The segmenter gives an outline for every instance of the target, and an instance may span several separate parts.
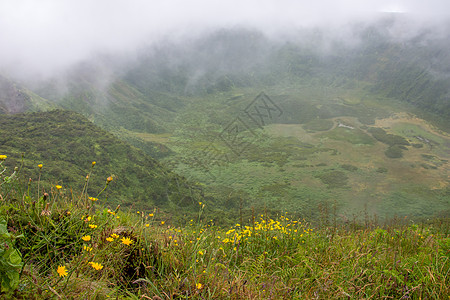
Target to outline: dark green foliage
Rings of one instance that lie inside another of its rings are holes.
[[[382,92],[389,96],[403,100],[423,109],[433,112],[447,118],[450,117],[450,100],[448,95],[449,89],[447,80],[435,78],[430,72],[415,63],[408,63],[404,61],[394,62],[390,61],[379,75],[374,89]]]
[[[19,277],[21,270],[23,266],[22,257],[21,253],[17,250],[14,244],[16,238],[24,236],[20,235],[16,236],[8,232],[7,223],[3,216],[0,219],[0,295],[4,292],[10,292],[14,290],[18,287],[19,283]]]
[[[384,130],[381,128],[376,127],[372,127],[370,128],[369,128],[368,132],[371,133],[374,138],[381,142],[386,144],[390,146],[399,145],[405,145],[409,146],[410,144],[406,139],[402,137],[397,135],[389,134]]]
[[[329,170],[315,176],[318,178],[325,184],[330,188],[341,188],[346,186],[347,185],[348,177],[344,172],[337,170]]]
[[[3,114],[0,118],[0,142],[3,146],[1,151],[8,155],[7,165],[11,167],[20,164],[20,158],[23,152],[25,158],[23,168],[25,172],[24,176],[37,180],[38,176],[37,162],[44,164],[41,177],[51,183],[79,189],[84,185],[86,176],[91,170],[92,160],[97,162],[90,180],[88,192],[91,196],[95,196],[102,188],[107,177],[113,176],[114,180],[103,195],[108,198],[108,202],[116,204],[123,203],[124,199],[129,199],[134,206],[152,208],[155,204],[162,207],[177,206],[182,202],[197,203],[194,199],[198,193],[192,189],[187,180],[167,170],[152,158],[142,151],[127,144],[118,139],[113,135],[102,130],[80,115],[72,112],[57,110],[44,113],[19,114],[8,116]]]
[[[403,153],[401,147],[397,145],[395,145],[388,147],[389,148],[385,151],[385,155],[390,158],[399,158],[403,157]]]

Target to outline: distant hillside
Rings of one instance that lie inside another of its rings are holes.
[[[0,114],[11,114],[24,112],[29,111],[36,111],[47,110],[53,107],[49,101],[38,96],[25,88],[10,80],[0,75]]]
[[[425,29],[414,36],[394,36],[392,32],[410,25],[399,16],[390,16],[376,22],[356,25],[348,28],[347,36],[340,38],[325,30],[302,30],[283,38],[275,39],[255,30],[243,28],[223,29],[186,41],[162,41],[156,45],[142,48],[135,58],[128,60],[122,57],[106,57],[84,62],[74,67],[63,76],[31,87],[25,93],[13,83],[0,80],[0,112],[10,113],[45,110],[49,103],[56,107],[79,112],[104,129],[115,133],[120,130],[150,133],[172,132],[174,119],[199,97],[209,96],[214,97],[222,93],[244,88],[266,90],[280,84],[293,87],[306,84],[333,88],[352,89],[355,85],[365,84],[368,94],[400,100],[421,110],[441,117],[447,127],[450,114],[450,71],[447,66],[450,62],[450,48],[445,37],[433,34],[433,29]],[[142,145],[144,141],[121,134],[135,145]],[[155,145],[148,145],[147,153],[154,153]],[[30,89],[35,93],[33,98]],[[435,119],[433,115],[427,119]]]
[[[115,178],[101,198],[107,197],[110,204],[151,208],[157,206],[163,208],[171,208],[188,207],[199,202],[195,198],[199,196],[199,190],[189,183],[183,178],[166,169],[142,151],[129,145],[107,132],[101,129],[79,114],[72,112],[60,110],[55,110],[47,112],[9,115],[0,115],[0,152],[8,157],[7,163],[9,167],[20,166],[22,153],[24,157],[22,173],[27,178],[38,179],[39,170],[37,164],[43,164],[41,181],[45,183],[58,184],[62,185],[65,189],[74,188],[79,189],[84,185],[86,176],[91,170],[91,161],[96,161],[89,185],[89,195],[94,196],[103,188],[107,177],[111,176]],[[43,187],[48,191],[50,187],[48,184]]]

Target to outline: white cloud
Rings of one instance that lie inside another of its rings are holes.
[[[211,28],[244,25],[261,29],[272,34],[276,34],[303,26],[325,26],[338,27],[352,20],[368,20],[377,12],[389,10],[398,10],[410,13],[423,21],[448,17],[450,5],[445,1],[434,0],[425,2],[417,0],[405,1],[371,0],[367,1],[347,0],[338,1],[330,0],[306,1],[284,0],[190,0],[162,0],[158,1],[136,0],[39,0],[0,0],[0,43],[2,47],[0,57],[0,69],[14,69],[23,72],[38,72],[46,74],[59,70],[99,52],[124,52],[131,51],[143,43],[151,43],[163,37],[174,37],[200,33]]]

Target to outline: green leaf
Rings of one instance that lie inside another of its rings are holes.
[[[22,259],[18,250],[17,249],[13,249],[9,255],[9,259],[10,263],[9,264],[14,267],[21,267],[22,265]]]

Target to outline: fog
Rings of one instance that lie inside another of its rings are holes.
[[[406,30],[402,28],[392,30],[392,35],[413,36],[420,27],[432,25],[442,31],[441,23],[450,17],[450,6],[446,0],[418,1],[394,1],[382,0],[358,1],[354,0],[336,1],[329,0],[325,1],[263,0],[237,1],[201,0],[186,1],[178,0],[152,1],[138,0],[126,1],[114,0],[81,1],[51,0],[36,1],[30,0],[0,0],[0,74],[19,77],[46,77],[54,75],[73,65],[99,55],[110,54],[133,58],[137,50],[162,40],[171,40],[178,41],[192,38],[219,28],[246,27],[263,31],[267,35],[273,38],[285,38],[296,30],[304,28],[328,28],[331,35],[352,42],[351,35],[345,25],[357,22],[370,22],[384,14],[391,13],[403,14],[413,21],[414,26]]]

